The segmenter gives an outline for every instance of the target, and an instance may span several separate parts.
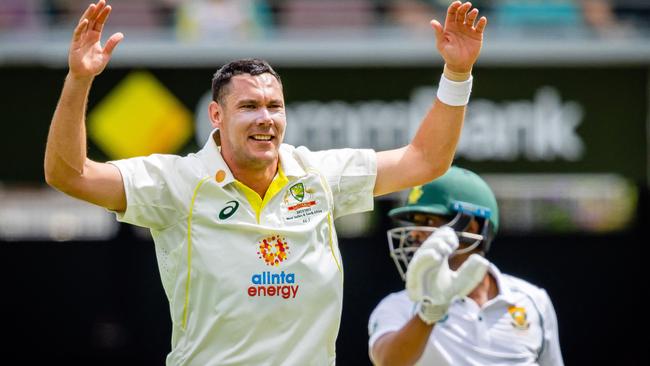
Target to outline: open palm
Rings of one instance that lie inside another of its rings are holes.
[[[475,8],[470,11],[472,4],[468,2],[464,3],[457,1],[449,6],[446,17],[444,27],[437,20],[432,20],[431,24],[436,33],[436,46],[448,67],[452,70],[458,72],[465,72],[470,71],[473,65],[479,56],[483,39],[483,32],[487,23],[487,19],[483,17],[476,21],[479,11]]]
[[[113,34],[106,42],[104,47],[101,46],[100,40],[103,27],[111,11],[111,7],[106,4],[104,0],[100,0],[97,4],[92,4],[86,9],[74,31],[69,53],[68,57],[68,61],[71,74],[77,77],[94,77],[103,71],[110,59],[114,49],[123,38],[122,33]]]

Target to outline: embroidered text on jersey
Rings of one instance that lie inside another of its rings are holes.
[[[287,211],[284,215],[285,221],[298,221],[304,223],[308,223],[312,216],[322,213],[322,209],[318,207],[313,207],[318,205],[319,201],[313,196],[316,192],[313,188],[305,187],[305,183],[296,183],[289,188],[285,194],[283,200]]]

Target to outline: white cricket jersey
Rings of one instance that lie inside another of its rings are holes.
[[[173,326],[172,349],[167,358],[167,365],[331,365],[335,363],[335,344],[342,310],[343,280],[342,265],[333,220],[340,216],[372,209],[376,169],[376,153],[371,150],[346,149],[312,152],[303,147],[280,145],[280,170],[263,198],[234,178],[211,136],[202,151],[183,157],[172,155],[155,155],[112,162],[121,170],[127,198],[127,211],[117,214],[119,220],[151,229],[163,286],[169,301]]]
[[[497,296],[487,302],[481,308],[469,297],[454,300],[449,308],[447,316],[435,324],[423,354],[416,365],[444,365],[465,366],[508,365],[538,365],[559,366],[563,365],[558,336],[556,315],[550,299],[546,291],[518,278],[500,273],[496,266],[490,264],[489,271],[496,280],[499,291]],[[409,299],[405,290],[389,295],[381,301],[370,316],[369,325],[369,350],[382,335],[399,330],[416,314],[416,304]]]

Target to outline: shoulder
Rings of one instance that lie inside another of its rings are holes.
[[[376,341],[385,334],[398,330],[402,327],[410,320],[414,313],[414,305],[408,298],[405,291],[401,291],[389,295],[382,299],[370,316],[368,324],[369,340],[369,345],[371,349]]]
[[[540,287],[528,281],[518,277],[512,275],[506,274],[502,274],[505,285],[506,283],[509,287],[509,288],[515,291],[524,292],[530,294],[537,293],[544,290]]]
[[[408,296],[405,289],[401,291],[392,293],[388,295],[381,300],[376,307],[376,309],[403,308],[409,309],[413,306],[413,302],[408,298]]]
[[[550,299],[548,294],[544,288],[538,286],[518,277],[506,274],[502,274],[504,283],[514,295],[523,295],[529,297],[539,306],[545,306],[550,303]]]
[[[137,182],[138,185],[147,184],[159,184],[162,186],[175,186],[189,184],[207,175],[205,167],[195,153],[183,156],[168,154],[153,154],[148,156],[137,157],[108,162],[119,168],[125,181]]]
[[[354,174],[356,172],[362,172],[365,174],[369,167],[376,167],[376,154],[374,150],[370,149],[355,149],[351,148],[335,149],[313,151],[304,146],[300,146],[296,147],[288,144],[282,144],[280,148],[281,159],[290,160],[298,165],[305,170],[313,168],[325,173],[342,174]]]
[[[324,159],[333,159],[350,158],[358,156],[375,155],[375,151],[371,149],[342,148],[338,149],[333,149],[313,151],[304,146],[300,146],[296,147],[288,144],[281,144],[281,150],[290,153],[296,158],[317,159],[317,160]]]
[[[179,175],[182,173],[183,177],[191,176],[204,177],[207,173],[205,167],[195,152],[184,156],[168,154],[153,154],[147,157],[147,160],[153,164],[157,164],[162,168],[166,168],[165,172],[174,175]]]
[[[114,164],[119,166],[140,165],[144,165],[150,167],[156,167],[161,168],[174,166],[187,160],[191,154],[183,157],[178,155],[168,154],[152,154],[147,156],[141,156],[123,159],[119,160],[109,161],[108,163]]]

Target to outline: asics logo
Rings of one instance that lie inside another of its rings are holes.
[[[234,200],[227,202],[225,207],[219,212],[219,219],[223,220],[227,219],[233,215],[237,210],[239,206],[238,202]]]

